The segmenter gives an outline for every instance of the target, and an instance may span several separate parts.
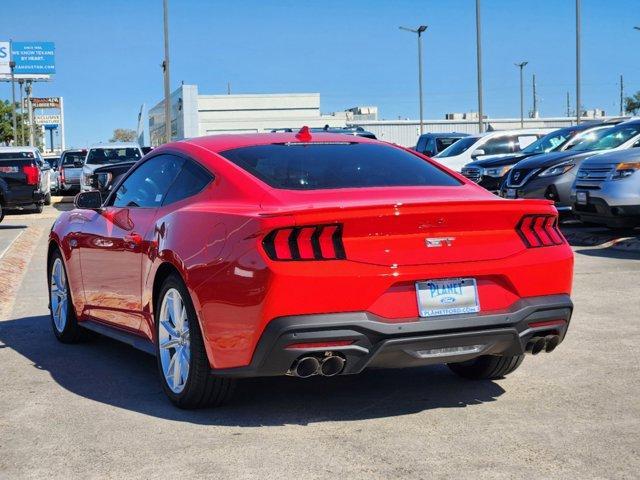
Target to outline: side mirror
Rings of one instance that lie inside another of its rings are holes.
[[[102,208],[102,197],[100,191],[88,191],[86,192],[81,192],[76,195],[74,199],[74,204],[75,208],[82,209],[87,209],[94,210]]]
[[[485,155],[485,151],[482,149],[476,149],[472,154],[471,156],[474,157],[482,156]]]

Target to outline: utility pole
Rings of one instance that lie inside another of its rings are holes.
[[[420,134],[422,135],[424,131],[423,108],[423,88],[422,65],[422,34],[428,27],[425,25],[421,25],[416,29],[412,29],[405,27],[398,27],[402,30],[408,31],[417,34],[418,46],[418,72],[419,94],[419,104],[420,126]]]
[[[536,76],[537,75],[533,74],[532,79],[533,102],[533,104],[532,118],[538,118],[537,94],[536,87]]]
[[[227,82],[227,95],[231,95],[231,86],[230,82]]]
[[[23,96],[24,82],[23,78],[18,80],[19,86],[19,91],[20,113],[21,123],[20,128],[21,132],[20,133],[20,145],[25,145],[25,136],[24,127],[25,123],[24,118],[24,103]]]
[[[620,116],[624,116],[624,91],[623,76],[621,73],[620,78]]]
[[[523,68],[529,63],[526,61],[519,63],[515,63],[515,66],[519,67],[520,79],[520,128],[524,128],[524,104],[523,81]]]
[[[581,14],[580,10],[581,6],[581,0],[576,0],[576,124],[580,124],[581,106],[581,50],[580,46],[581,42],[581,22],[580,20]]]
[[[570,94],[567,90],[566,95],[566,109],[567,107],[566,114],[566,115],[568,119],[571,115],[570,104]]]
[[[168,0],[163,0],[164,24],[164,59],[162,65],[164,77],[164,102],[165,124],[165,136],[166,142],[170,142],[172,137],[171,124],[170,79],[169,41],[168,20]]]
[[[15,86],[15,78],[14,74],[15,66],[15,62],[12,58],[9,63],[11,74],[12,98],[12,109],[13,131],[13,141],[15,146],[18,142],[17,141],[17,124],[16,109]],[[10,49],[11,52],[11,46]]]
[[[27,80],[25,91],[27,95],[28,116],[29,126],[29,146],[35,146],[34,132],[33,117],[33,110],[31,97],[32,91],[32,82],[29,80]]]
[[[479,133],[483,133],[484,129],[483,112],[483,99],[482,76],[482,62],[481,39],[481,31],[480,0],[476,0],[476,27],[477,73],[477,86],[478,108],[478,121]]]

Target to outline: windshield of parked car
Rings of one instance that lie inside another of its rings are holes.
[[[470,137],[465,137],[457,141],[450,146],[445,149],[436,156],[440,158],[455,156],[462,154],[466,151],[478,141],[480,137],[476,136],[472,136]]]
[[[385,145],[361,143],[319,143],[317,144],[275,144],[245,147],[224,151],[221,155],[251,174],[273,187],[281,189],[308,190],[401,186],[456,186],[462,184],[457,179],[435,166],[404,150]]]
[[[64,166],[72,166],[77,163],[84,163],[84,159],[86,154],[86,150],[84,153],[79,151],[80,152],[68,152],[64,154],[62,164]]]
[[[604,126],[580,132],[569,139],[563,147],[566,151],[572,149],[577,145],[583,142],[588,141],[590,142],[596,139],[601,137],[600,133],[604,133],[605,130],[609,131],[614,127],[608,126]]]
[[[560,129],[545,135],[522,150],[522,153],[529,154],[545,153],[556,150],[564,144],[572,135],[575,131],[568,129]]]
[[[622,125],[596,133],[592,139],[586,139],[583,141],[576,144],[572,149],[572,151],[589,151],[606,150],[616,148],[623,144],[640,133],[640,124],[635,124],[633,125]]]
[[[87,164],[102,164],[117,163],[127,161],[137,160],[141,158],[141,151],[137,148],[96,148],[90,150],[86,161]]]

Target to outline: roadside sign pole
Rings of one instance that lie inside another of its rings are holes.
[[[168,0],[163,1],[164,22],[163,26],[164,28],[164,60],[162,66],[163,66],[164,80],[164,98],[165,126],[165,140],[168,144],[172,139],[172,131],[170,95],[170,71],[169,48],[169,37]]]
[[[17,139],[17,127],[16,106],[15,83],[14,68],[15,70],[15,62],[11,59],[9,63],[10,67],[11,74],[12,96],[12,108],[13,130],[13,142],[16,146],[18,142]]]
[[[23,99],[24,81],[21,79],[18,80],[19,86],[20,116],[21,120],[20,131],[20,145],[25,145],[25,139],[24,124],[25,126],[24,117],[24,101]]]
[[[61,151],[65,151],[65,137],[64,116],[64,112],[63,97],[59,97],[60,111],[60,122],[59,126],[60,130],[60,145]]]

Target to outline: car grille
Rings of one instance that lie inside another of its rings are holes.
[[[577,173],[577,177],[578,181],[584,181],[597,182],[607,180],[612,172],[614,168],[613,166],[582,166]]]
[[[472,167],[466,168],[467,167],[463,168],[461,172],[464,176],[477,183],[481,180],[482,174],[482,170],[479,168]]]
[[[532,169],[514,168],[509,172],[507,179],[507,187],[520,187],[524,185],[539,169]]]

